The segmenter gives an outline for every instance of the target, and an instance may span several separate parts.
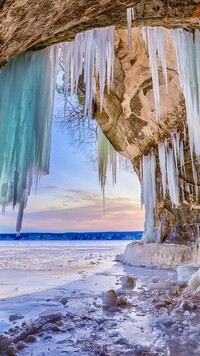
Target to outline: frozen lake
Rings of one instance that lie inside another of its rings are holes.
[[[175,271],[168,269],[127,266],[117,262],[115,258],[117,254],[123,253],[127,241],[41,241],[16,241],[6,242],[0,241],[0,354],[7,355],[7,351],[23,355],[43,356],[50,355],[88,356],[159,355],[183,355],[194,354],[199,355],[199,309],[200,305],[199,298],[188,294],[186,286],[177,282]],[[125,301],[124,305],[106,308],[103,307],[103,294],[110,289],[114,290],[119,298]],[[136,287],[130,288],[123,285],[122,278],[130,276],[136,279]],[[185,301],[191,306],[183,306]]]

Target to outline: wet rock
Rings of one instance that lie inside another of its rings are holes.
[[[37,337],[34,335],[30,335],[26,338],[26,342],[31,343],[33,343],[37,341]]]
[[[136,279],[134,277],[130,276],[124,276],[122,277],[121,278],[122,287],[124,288],[134,288],[136,285]]]
[[[16,313],[11,315],[10,314],[9,321],[11,321],[12,322],[16,320],[23,319],[24,317],[25,316],[20,313]]]
[[[158,277],[152,277],[151,280],[152,283],[158,283],[159,280]]]
[[[16,355],[18,351],[14,344],[11,344],[8,348],[6,354],[8,356],[15,356]]]
[[[107,307],[116,306],[118,305],[118,298],[116,292],[112,289],[104,293],[103,300],[103,307]]]
[[[25,342],[19,341],[16,346],[17,350],[19,351],[24,349],[25,347],[26,349],[26,344],[24,343]]]
[[[65,306],[66,305],[68,301],[66,297],[63,297],[60,301],[60,303],[64,305]]]
[[[118,300],[118,305],[121,306],[127,306],[128,305],[128,301],[127,301],[126,297],[119,297]]]
[[[185,301],[181,303],[180,308],[181,309],[186,310],[184,311],[188,310],[190,311],[192,310],[196,310],[197,308],[197,307],[194,303],[186,301]]]

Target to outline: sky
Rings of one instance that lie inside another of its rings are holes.
[[[54,123],[52,133],[52,144],[50,173],[48,176],[42,177],[38,185],[36,194],[33,188],[24,216],[22,232],[62,232],[69,231],[73,232],[90,231],[130,231],[143,230],[144,216],[144,212],[141,208],[140,201],[140,185],[136,173],[118,169],[117,178],[117,183],[113,188],[111,174],[109,173],[107,178],[105,211],[103,208],[102,194],[98,179],[98,171],[89,161],[86,152],[77,150],[71,145],[71,140],[58,124]],[[7,211],[5,216],[0,215],[0,233],[11,232],[15,232],[16,219],[17,213],[10,208]],[[58,107],[58,100],[56,104]]]

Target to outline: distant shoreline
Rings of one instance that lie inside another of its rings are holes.
[[[142,236],[143,231],[131,231],[115,232],[110,231],[108,232],[76,232],[54,233],[42,233],[38,232],[26,233],[21,233],[19,237],[13,233],[6,233],[0,234],[0,241],[33,241],[31,240],[38,241],[52,241],[50,240],[57,241],[79,241],[83,240],[87,241],[91,240],[95,241],[95,240],[99,241],[104,240],[102,241],[109,240],[107,241],[114,240],[125,240],[129,241],[136,240],[140,240]]]

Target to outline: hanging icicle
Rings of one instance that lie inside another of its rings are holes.
[[[162,143],[158,145],[158,149],[159,157],[160,168],[162,179],[162,187],[163,197],[165,200],[166,192],[166,160],[165,147],[165,143]]]
[[[63,43],[63,62],[65,67],[66,79],[66,91],[67,95],[70,88],[71,94],[76,94],[80,75],[84,73],[85,93],[85,115],[92,119],[92,102],[94,98],[96,90],[96,84],[95,75],[99,79],[100,99],[100,111],[102,111],[103,104],[104,88],[106,83],[108,92],[109,92],[113,78],[114,52],[114,38],[115,26],[90,30],[76,35],[75,40],[69,43]]]
[[[116,182],[116,178],[117,160],[117,154],[110,142],[99,127],[98,132],[98,166],[99,180],[100,184],[103,194],[103,201],[105,206],[105,189],[108,166],[108,165],[111,167],[113,184],[117,183]]]
[[[149,60],[152,77],[153,89],[155,105],[155,110],[156,118],[159,122],[160,116],[160,96],[159,87],[158,66],[158,59],[160,59],[162,67],[163,74],[166,82],[166,91],[167,89],[167,74],[166,63],[165,50],[164,29],[161,27],[147,27],[148,48],[149,54]]]
[[[147,27],[143,26],[141,28],[142,39],[143,38],[146,48],[147,46]]]
[[[182,88],[185,99],[186,107],[186,114],[188,130],[191,152],[191,157],[193,161],[193,151],[198,156],[200,156],[200,110],[199,112],[200,104],[200,96],[199,92],[200,84],[200,31],[196,29],[194,37],[192,32],[189,32],[182,29],[172,29],[171,33],[176,52],[178,68],[179,76],[180,83]]]
[[[181,139],[180,144],[180,160],[181,174],[184,174],[185,176],[185,164],[184,153],[184,149],[183,142]]]
[[[127,8],[127,23],[128,35],[129,49],[131,53],[132,50],[132,22],[134,19],[135,18],[134,13],[134,9],[132,6],[131,8]]]
[[[154,153],[149,154],[151,155],[143,156],[142,161],[142,168],[143,172],[142,177],[143,175],[142,184],[142,192],[143,190],[142,202],[144,202],[145,212],[145,223],[143,236],[142,238],[145,243],[155,242],[156,240],[154,225],[154,213],[156,198],[156,193],[155,174],[155,170],[156,162]]]
[[[174,205],[178,205],[179,203],[179,195],[178,176],[178,172],[175,165],[174,158],[174,154],[173,149],[169,148],[168,148],[166,152],[167,169],[167,173],[168,189],[171,201]]]
[[[49,172],[50,149],[52,118],[55,88],[57,71],[58,51],[57,45],[37,52],[28,52],[19,56],[0,70],[0,90],[1,94],[0,101],[0,185],[1,189],[0,194],[0,202],[3,206],[3,213],[7,205],[12,204],[14,208],[19,203],[19,212],[17,226],[17,231],[20,232],[23,213],[30,190],[30,182],[34,176],[37,182],[38,177]]]

